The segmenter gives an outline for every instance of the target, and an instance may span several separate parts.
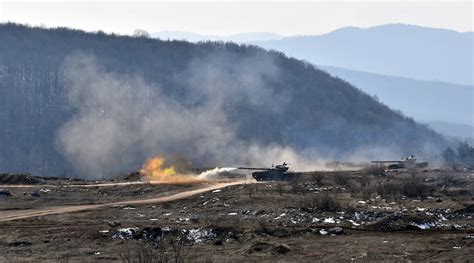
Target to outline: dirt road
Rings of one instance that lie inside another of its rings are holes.
[[[45,188],[66,187],[108,187],[113,186],[134,185],[138,185],[150,183],[157,184],[157,182],[156,182],[135,181],[137,182],[114,182],[108,183],[86,184],[60,184],[56,185],[48,184],[33,184],[29,185],[27,184],[9,185],[11,184],[5,185],[0,185],[0,188],[34,188],[32,187],[41,188]]]
[[[0,222],[10,221],[35,217],[68,213],[90,210],[106,207],[124,205],[136,205],[156,203],[166,202],[190,197],[201,193],[235,185],[246,183],[246,181],[237,181],[235,182],[217,183],[203,186],[198,188],[160,197],[143,199],[131,200],[107,203],[99,204],[81,205],[65,206],[61,206],[38,209],[14,211],[2,211],[0,215]]]

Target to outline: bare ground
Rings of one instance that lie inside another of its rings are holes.
[[[117,261],[122,262],[189,262],[324,261],[474,261],[473,176],[470,170],[457,170],[397,171],[376,176],[365,172],[340,172],[308,173],[296,181],[233,185],[163,185],[145,184],[62,187],[55,181],[52,188],[41,185],[27,187],[1,186],[11,191],[12,196],[0,198],[0,261],[65,262]],[[48,189],[35,197],[30,194],[39,189]],[[44,211],[69,212],[48,214]]]

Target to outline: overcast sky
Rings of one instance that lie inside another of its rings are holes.
[[[284,35],[304,35],[325,33],[344,26],[353,26],[366,27],[390,23],[402,23],[449,29],[464,32],[473,30],[473,5],[471,1],[455,3],[451,2],[427,1],[412,3],[406,1],[390,2],[385,1],[371,2],[352,1],[335,3],[326,1],[310,2],[274,2],[270,1],[258,2],[243,1],[239,2],[222,1],[218,3],[194,1],[188,2],[177,1],[169,2],[74,2],[47,2],[37,1],[26,3],[0,0],[0,22],[10,21],[38,25],[42,24],[48,27],[64,26],[92,31],[100,30],[130,35],[137,28],[144,29],[151,33],[166,30],[186,31],[195,33],[225,35],[246,32],[272,32]]]

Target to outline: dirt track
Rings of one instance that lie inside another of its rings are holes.
[[[229,186],[241,184],[245,183],[247,181],[236,181],[238,182],[217,183],[173,194],[154,198],[150,198],[115,202],[99,204],[82,205],[62,206],[38,209],[33,209],[7,212],[3,212],[0,216],[0,222],[16,220],[49,215],[61,214],[96,209],[104,207],[124,205],[132,205],[156,203],[166,202],[186,198],[197,194],[222,188]],[[90,186],[106,186],[103,184],[99,185],[87,185]],[[116,184],[105,184],[107,186],[118,185]]]
[[[139,181],[137,182],[128,182],[108,183],[88,184],[68,184],[60,185],[62,184],[57,185],[47,184],[29,184],[9,185],[0,185],[0,188],[21,188],[42,187],[47,187],[51,188],[58,187],[108,187],[113,186],[134,185],[138,185],[150,183],[151,182],[145,182]],[[155,182],[152,183],[156,184]]]

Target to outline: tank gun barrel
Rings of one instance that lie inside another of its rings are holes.
[[[260,171],[264,170],[268,170],[271,168],[264,168],[248,167],[239,167],[236,169],[245,170],[255,170]]]
[[[373,161],[370,163],[400,163],[403,161],[398,160],[396,161]]]

